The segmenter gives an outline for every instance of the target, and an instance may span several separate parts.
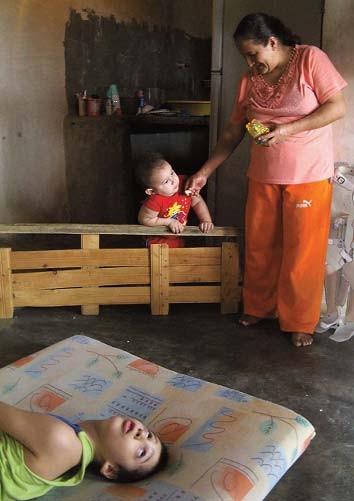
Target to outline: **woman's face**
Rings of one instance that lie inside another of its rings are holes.
[[[245,59],[248,66],[255,69],[257,73],[263,75],[271,72],[279,65],[279,51],[277,50],[278,42],[274,37],[270,37],[266,45],[265,46],[250,39],[237,41],[237,46],[241,54]]]

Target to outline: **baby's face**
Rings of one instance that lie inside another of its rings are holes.
[[[170,164],[166,161],[158,168],[156,168],[151,177],[150,183],[153,193],[169,197],[173,195],[178,192],[179,186],[179,180],[178,176],[174,171]]]

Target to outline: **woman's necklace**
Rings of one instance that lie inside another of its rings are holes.
[[[287,74],[290,66],[295,56],[296,50],[296,46],[294,46],[291,51],[289,59],[279,77],[277,81],[273,84],[267,83],[262,74],[259,75],[263,82],[270,87],[275,88],[279,86],[280,85]]]

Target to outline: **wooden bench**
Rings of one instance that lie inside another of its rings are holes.
[[[152,236],[169,234],[167,228],[150,228],[138,225],[17,224],[13,225],[0,225],[0,234],[16,235],[25,234],[47,234],[80,235],[82,248],[55,250],[12,250],[8,247],[0,249],[0,318],[12,318],[16,307],[80,306],[83,315],[98,315],[100,305],[137,304],[150,304],[152,315],[167,315],[171,303],[220,303],[222,314],[237,312],[240,297],[239,275],[240,276],[238,233],[234,227],[217,227],[209,234],[202,234],[198,227],[187,226],[183,234],[183,238],[197,237],[214,242],[221,238],[221,245],[179,248],[173,249],[164,244],[157,244],[147,248],[100,248],[100,235],[129,235]]]

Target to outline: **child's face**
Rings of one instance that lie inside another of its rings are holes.
[[[169,197],[173,195],[178,192],[179,184],[179,180],[178,176],[168,162],[164,161],[162,165],[154,170],[151,177],[150,182],[151,191],[147,194],[151,194],[153,193]]]
[[[106,421],[104,426],[100,435],[101,441],[100,448],[103,459],[113,465],[118,465],[130,471],[138,469],[145,472],[151,471],[158,463],[161,453],[161,444],[160,439],[143,424],[139,421],[121,416],[113,416]],[[100,471],[105,475],[104,471]]]

